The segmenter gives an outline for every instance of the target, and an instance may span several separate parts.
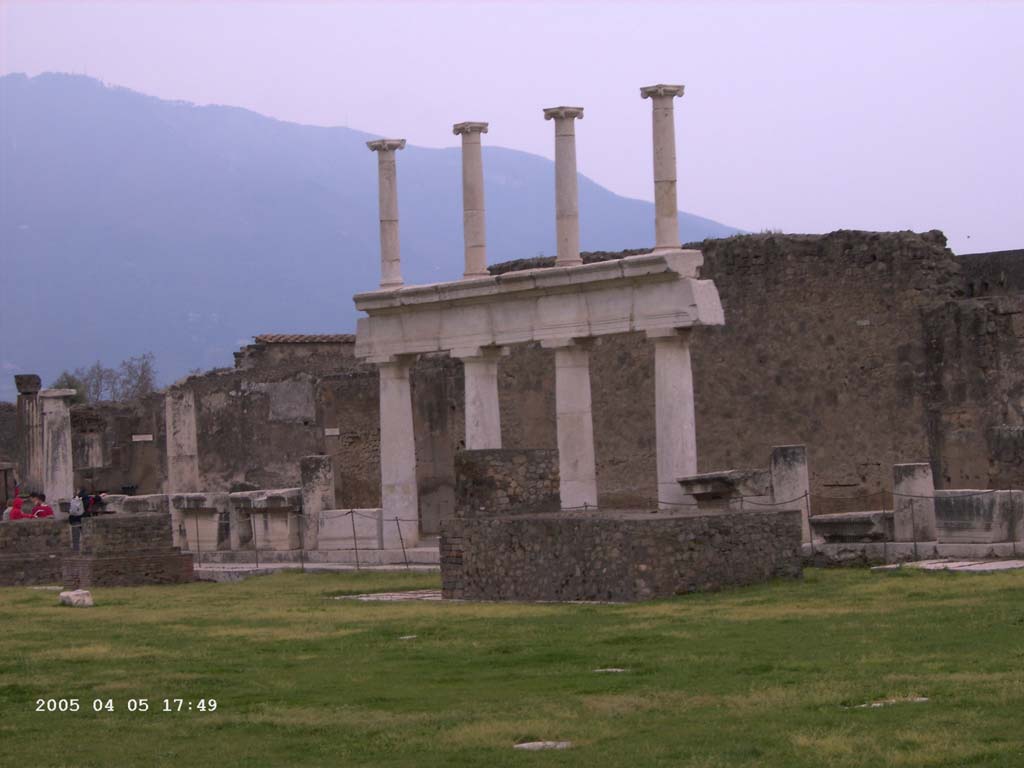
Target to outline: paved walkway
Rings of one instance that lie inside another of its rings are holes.
[[[924,560],[897,564],[893,564],[873,567],[874,571],[895,570],[905,567],[931,571],[944,570],[959,572],[993,572],[1020,569],[1024,569],[1024,560]]]

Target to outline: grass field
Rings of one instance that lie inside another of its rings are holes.
[[[572,605],[372,603],[330,599],[351,592],[436,587],[436,574],[276,575],[239,583],[96,590],[93,609],[59,608],[54,591],[0,588],[0,766],[442,766],[569,765],[604,766],[1024,766],[1024,572],[985,575],[808,570],[804,580],[636,605]],[[530,753],[511,749],[517,741],[572,740],[571,750]],[[78,713],[36,713],[36,700],[75,698],[81,703]],[[213,698],[217,711],[188,711],[186,702]],[[148,699],[150,712],[128,712],[129,699]],[[182,711],[163,713],[163,699],[185,699]],[[93,712],[93,699],[112,700],[116,711]],[[856,705],[919,698],[873,708]],[[606,667],[626,668],[625,673],[594,673]]]

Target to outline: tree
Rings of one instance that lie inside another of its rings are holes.
[[[126,401],[141,398],[156,391],[156,381],[155,358],[151,352],[123,360],[117,368],[107,368],[99,360],[90,366],[76,369],[73,373],[65,371],[52,386],[76,389],[77,394],[74,402]]]
[[[59,389],[71,389],[75,390],[76,394],[71,400],[72,404],[80,404],[88,401],[86,387],[81,378],[77,375],[78,371],[74,373],[64,370],[52,383],[50,388]]]

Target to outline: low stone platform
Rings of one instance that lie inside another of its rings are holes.
[[[219,582],[234,582],[257,576],[262,576],[285,572],[322,573],[345,573],[361,571],[404,572],[408,571],[428,573],[436,573],[439,569],[438,565],[409,564],[409,566],[393,564],[383,565],[362,565],[358,567],[350,564],[329,563],[313,564],[308,563],[304,564],[297,563],[249,564],[213,564],[197,566],[194,571],[196,580]]]
[[[929,571],[946,571],[972,573],[986,573],[1024,569],[1024,558],[1015,560],[928,560],[872,567],[872,571],[886,571],[895,570],[906,567]]]
[[[741,512],[700,516],[679,512],[651,512],[647,510],[599,510],[584,512],[464,516],[443,520],[441,548],[442,587],[445,598],[481,600],[626,602],[763,582],[776,577],[798,578],[802,573],[800,555],[802,519],[801,510]]]
[[[313,550],[309,551],[291,550],[273,551],[232,550],[201,552],[196,555],[196,567],[204,569],[224,565],[234,565],[251,567],[269,565],[304,565],[386,566],[423,565],[437,567],[440,563],[438,546],[414,546],[406,549]]]
[[[1024,541],[976,544],[929,542],[880,542],[817,542],[803,545],[802,552],[805,565],[819,567],[897,564],[920,561],[958,559],[975,560],[1017,559],[1024,556]]]

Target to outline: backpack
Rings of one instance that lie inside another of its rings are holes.
[[[80,497],[75,497],[70,501],[69,514],[70,517],[81,517],[84,513],[84,508],[82,500]]]

